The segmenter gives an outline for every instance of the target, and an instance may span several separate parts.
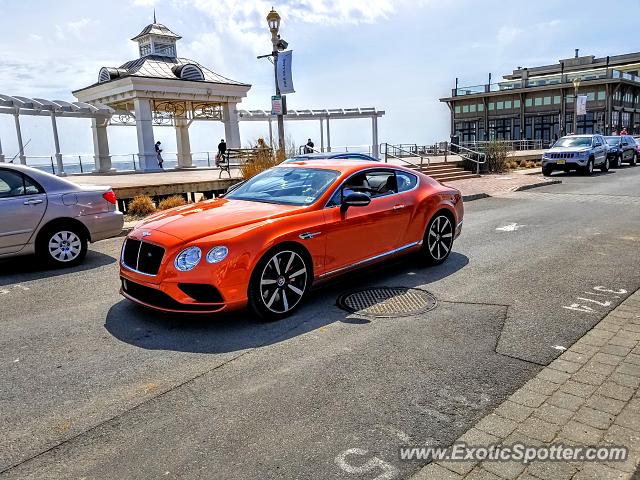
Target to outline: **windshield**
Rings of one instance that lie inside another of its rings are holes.
[[[332,170],[305,168],[294,168],[278,167],[266,171],[252,178],[228,194],[224,198],[301,206],[313,204],[333,183],[340,173]]]
[[[606,141],[609,145],[619,145],[621,138],[622,137],[615,136],[613,137],[605,137]]]
[[[589,147],[592,145],[592,141],[591,137],[563,137],[557,141],[554,145],[554,147]]]

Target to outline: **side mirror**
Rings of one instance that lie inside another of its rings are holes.
[[[343,198],[341,206],[341,210],[345,211],[350,207],[362,207],[367,206],[371,203],[371,198],[367,194],[360,192],[354,192]]]

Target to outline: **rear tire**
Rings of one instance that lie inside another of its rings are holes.
[[[81,263],[87,254],[88,246],[88,242],[86,237],[83,232],[75,226],[65,225],[61,224],[56,226],[46,227],[39,235],[36,244],[36,253],[47,265],[59,268],[66,268],[75,266]]]
[[[248,291],[250,308],[264,321],[272,321],[279,320],[288,316],[299,307],[307,293],[313,278],[311,265],[305,254],[296,247],[283,246],[273,249],[266,253],[256,266],[252,275]]]
[[[422,251],[422,256],[428,265],[438,265],[442,263],[447,259],[451,252],[454,240],[455,230],[454,224],[450,217],[439,211],[430,221],[427,227],[423,242]]]
[[[634,153],[634,154],[630,162],[630,166],[636,166],[637,164],[637,153]]]
[[[610,165],[609,158],[607,157],[604,162],[600,169],[603,172],[608,172],[610,168]]]

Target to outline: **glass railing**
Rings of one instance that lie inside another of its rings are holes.
[[[483,93],[504,91],[551,85],[570,84],[576,79],[583,81],[599,80],[608,78],[621,79],[634,82],[640,84],[640,76],[616,70],[603,68],[561,75],[554,75],[542,77],[533,77],[528,79],[524,84],[522,80],[514,81],[508,81],[491,84],[479,85],[458,88],[453,90],[455,96],[462,96]]]

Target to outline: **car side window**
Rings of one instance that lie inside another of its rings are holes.
[[[373,170],[355,174],[345,181],[343,185],[336,191],[326,206],[332,207],[341,205],[342,199],[352,193],[357,192],[365,193],[373,199],[383,196],[398,193],[398,185],[395,174],[393,170]]]
[[[408,191],[414,188],[417,184],[418,180],[417,176],[410,173],[404,172],[396,171],[396,176],[398,187],[398,192],[403,192]]]
[[[0,198],[6,198],[24,195],[24,180],[21,173],[8,170],[0,170]]]

